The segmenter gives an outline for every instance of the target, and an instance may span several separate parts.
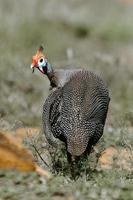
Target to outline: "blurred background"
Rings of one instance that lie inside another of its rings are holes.
[[[37,70],[35,74],[31,74],[30,65],[32,56],[36,53],[36,50],[40,44],[44,45],[44,51],[50,63],[56,68],[85,68],[94,71],[102,76],[107,83],[110,90],[111,98],[111,113],[116,115],[124,113],[129,113],[131,119],[133,117],[132,113],[133,85],[133,0],[66,0],[27,0],[20,1],[14,0],[0,0],[0,108],[1,122],[0,126],[4,126],[16,123],[26,126],[33,126],[40,125],[41,121],[42,106],[44,101],[48,94],[49,83],[46,77],[41,75]]]
[[[95,163],[96,155],[92,154],[87,161],[87,165],[83,167],[86,174],[81,176],[78,180],[74,181],[70,179],[70,174],[63,173],[63,167],[68,170],[66,165],[62,164],[66,158],[64,155],[60,163],[61,165],[60,170],[54,174],[53,179],[47,184],[45,179],[33,173],[25,174],[21,174],[15,171],[5,171],[0,170],[0,200],[37,199],[68,200],[84,200],[88,199],[111,200],[115,199],[124,200],[131,200],[133,196],[133,135],[133,33],[133,0],[20,0],[0,0],[0,131],[4,130],[11,134],[10,130],[15,130],[20,127],[39,127],[38,131],[42,125],[42,108],[45,100],[49,93],[49,81],[37,69],[33,75],[30,67],[31,59],[40,45],[44,45],[44,53],[54,68],[61,68],[65,69],[72,68],[84,68],[92,71],[101,76],[107,83],[110,93],[111,100],[109,110],[107,122],[104,132],[104,136],[96,147],[98,150],[100,146],[108,151],[105,163],[110,170],[104,170],[90,167],[91,159],[93,167]],[[40,135],[35,139],[38,149],[42,146],[44,160],[46,159],[45,144]],[[3,143],[1,142],[1,151],[0,164],[3,157]],[[6,149],[10,156],[10,147],[6,144]],[[23,143],[29,148],[27,139]],[[15,149],[16,154],[21,159],[17,150]],[[55,161],[59,159],[59,154],[57,154]],[[112,148],[118,155],[112,153]],[[53,172],[52,164],[50,170]]]

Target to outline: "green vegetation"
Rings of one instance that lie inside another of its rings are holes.
[[[133,154],[133,139],[132,135],[133,129],[133,50],[132,41],[133,43],[133,25],[132,21],[133,15],[132,10],[133,4],[126,4],[116,0],[109,1],[105,0],[92,0],[88,1],[82,0],[67,1],[63,0],[49,1],[30,1],[0,0],[0,117],[0,129],[9,130],[19,127],[32,126],[41,126],[41,116],[43,103],[47,96],[49,85],[48,80],[37,72],[33,75],[30,69],[31,58],[40,44],[44,44],[45,52],[49,60],[55,68],[62,68],[79,67],[88,69],[100,74],[107,83],[110,90],[111,102],[106,127],[104,132],[104,136],[97,146],[99,152],[111,145],[117,147],[130,148]],[[21,174],[15,171],[0,171],[0,199],[6,200],[29,199],[77,200],[96,199],[111,200],[115,199],[122,200],[129,200],[133,199],[133,171],[124,170],[120,167],[113,166],[111,170],[103,170],[95,167],[96,161],[96,154],[92,153],[88,159],[80,169],[81,174],[75,181],[71,179],[69,168],[64,153],[59,151],[49,160],[55,160],[54,165],[50,162],[50,170],[54,175],[53,179],[47,182],[41,177],[33,173],[25,174]],[[43,152],[45,140],[35,138],[36,145],[41,148],[42,155],[47,162],[48,160]],[[67,50],[72,48],[73,56],[70,60],[67,56]],[[25,141],[25,145],[35,154],[34,149],[29,145],[29,141]],[[42,161],[38,159],[38,163],[45,168],[46,167]]]

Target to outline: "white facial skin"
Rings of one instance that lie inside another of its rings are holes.
[[[52,70],[52,67],[48,61],[46,61],[48,60],[43,58],[45,57],[41,57],[38,61],[38,66],[40,71],[44,71],[44,67],[47,67],[47,71],[49,74]]]
[[[43,67],[46,67],[47,65],[47,61],[48,60],[44,59],[44,57],[41,57],[38,61],[38,66],[41,72],[42,71],[43,73]]]

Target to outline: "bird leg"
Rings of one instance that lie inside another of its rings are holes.
[[[75,180],[77,176],[78,175],[79,175],[78,165],[80,160],[80,157],[78,156],[72,156],[68,151],[67,153],[67,159],[70,167],[70,171],[72,179],[74,179]]]

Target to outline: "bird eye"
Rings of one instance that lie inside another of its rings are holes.
[[[40,58],[39,62],[41,63],[44,62],[44,58]]]
[[[40,60],[41,63],[44,61],[42,57]]]

